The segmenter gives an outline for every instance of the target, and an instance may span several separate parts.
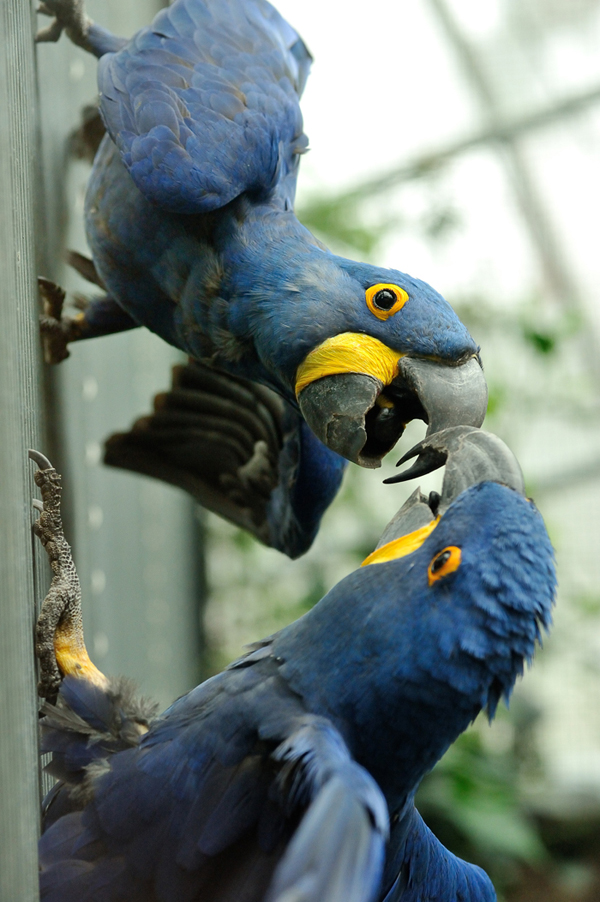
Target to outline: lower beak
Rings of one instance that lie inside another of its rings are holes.
[[[388,484],[406,481],[428,474],[442,466],[446,465],[442,493],[435,505],[441,514],[463,490],[483,481],[493,481],[506,485],[524,495],[525,491],[522,471],[516,458],[503,441],[491,433],[472,427],[457,426],[448,428],[428,436],[414,447],[399,461],[399,465],[415,457],[415,463],[406,471],[383,481]]]
[[[402,357],[398,362],[397,374],[387,386],[377,377],[361,373],[346,372],[322,377],[308,384],[298,393],[298,402],[303,416],[312,430],[323,443],[344,457],[364,467],[379,468],[382,459],[394,446],[403,433],[407,423],[418,418],[429,424],[428,435],[448,427],[461,425],[480,426],[484,418],[487,405],[487,387],[479,361],[473,357],[458,367],[419,358]]]
[[[429,436],[408,452],[404,459],[418,458],[411,469],[385,482],[400,481],[417,477],[441,466],[446,466],[441,494],[432,491],[427,497],[417,488],[386,527],[375,552],[366,559],[365,564],[389,559],[387,549],[391,549],[393,558],[409,552],[420,545],[435,527],[439,519],[461,493],[470,487],[482,482],[493,481],[508,486],[521,494],[525,494],[523,477],[517,459],[507,446],[495,435],[473,427],[458,426],[449,428]],[[404,548],[399,552],[400,544]]]

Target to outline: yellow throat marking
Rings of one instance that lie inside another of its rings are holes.
[[[404,536],[398,538],[387,543],[374,551],[362,562],[361,566],[386,562],[400,558],[408,555],[419,548],[439,523],[440,518],[438,517],[426,525]]]
[[[297,397],[308,384],[329,375],[346,373],[365,374],[380,380],[384,386],[390,384],[397,374],[398,361],[404,355],[391,349],[374,337],[365,334],[348,332],[336,335],[328,339],[311,351],[297,370],[295,390]]]

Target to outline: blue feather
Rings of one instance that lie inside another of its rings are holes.
[[[309,439],[302,424],[304,387],[296,397],[297,370],[323,342],[340,335],[370,336],[400,357],[437,362],[446,377],[478,354],[478,347],[446,301],[426,283],[401,272],[334,256],[300,224],[293,211],[300,156],[308,147],[299,103],[312,59],[300,36],[266,0],[177,0],[125,44],[115,39],[112,46],[93,29],[89,41],[99,59],[98,76],[101,112],[108,131],[96,157],[86,197],[86,230],[97,273],[107,288],[111,305],[120,305],[124,316],[110,317],[115,330],[142,324],[198,361],[209,361],[227,374],[273,389],[285,402],[284,443],[271,454],[271,486],[259,503],[253,482],[240,478],[232,489],[229,470],[203,480],[210,460],[231,459],[226,434],[221,437],[198,417],[184,425],[168,424],[159,410],[127,439],[110,445],[109,462],[180,484],[205,504],[294,558],[308,549],[318,529],[321,516],[338,491],[343,469],[338,453],[366,466],[378,466],[411,418],[434,419],[426,401],[427,385],[408,388],[400,372],[387,383],[358,367],[358,374],[372,390],[398,389],[387,415],[371,399],[356,422],[354,439],[339,438],[339,422],[354,422],[346,411],[356,394],[333,373],[339,395],[330,417],[321,400],[309,423],[319,439]],[[381,316],[367,305],[367,292],[378,283],[396,285],[409,299],[393,316]],[[480,425],[483,415],[481,394],[458,414],[450,401],[439,400],[444,418]],[[93,303],[78,326],[77,338],[101,334]],[[237,468],[232,479],[253,459],[251,454]],[[358,445],[369,450],[360,458]]]
[[[484,706],[492,717],[502,695],[506,698],[533,652],[539,632],[549,626],[555,586],[552,550],[542,521],[531,502],[505,486],[488,482],[468,488],[450,505],[422,545],[406,557],[361,568],[343,580],[300,620],[258,644],[226,670],[178,700],[128,749],[109,742],[88,743],[98,723],[127,722],[126,705],[118,707],[114,691],[104,701],[65,682],[56,712],[46,714],[59,763],[66,747],[78,768],[63,768],[63,786],[54,792],[40,853],[45,898],[71,902],[91,900],[154,899],[169,902],[210,898],[212,902],[282,902],[291,898],[320,902],[493,902],[494,890],[485,873],[455,857],[434,838],[412,806],[419,781]],[[452,545],[462,549],[459,567],[430,586],[427,569],[442,549]],[[65,695],[82,714],[70,714],[79,728],[69,733]],[[93,726],[82,720],[87,711]]]

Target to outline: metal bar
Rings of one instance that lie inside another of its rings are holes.
[[[423,177],[467,152],[490,144],[508,142],[534,131],[553,125],[565,117],[581,113],[586,107],[600,103],[600,86],[589,90],[534,111],[526,115],[509,119],[503,118],[493,122],[490,126],[438,149],[426,152],[404,163],[373,179],[366,181],[356,188],[340,195],[340,199],[351,200],[371,197],[378,192],[384,192],[397,185]]]
[[[552,218],[545,204],[518,140],[516,136],[506,138],[499,147],[500,152],[518,204],[542,269],[546,290],[565,310],[577,312],[583,321],[587,319],[579,285],[570,267]],[[493,80],[485,69],[475,49],[461,31],[445,0],[428,0],[447,36],[492,128],[500,127],[504,118]],[[600,356],[594,334],[591,329],[581,329],[579,339],[590,372],[594,374],[596,382],[600,382]]]
[[[586,462],[559,470],[546,476],[536,478],[532,480],[532,490],[536,498],[543,494],[560,493],[572,488],[585,485],[600,478],[600,458],[596,458]]]
[[[25,450],[39,441],[39,382],[34,243],[33,237],[35,160],[36,144],[34,73],[31,7],[22,0],[1,0],[0,9],[2,48],[0,55],[0,195],[3,201],[0,216],[0,300],[2,328],[0,332],[0,403],[2,411],[2,439],[0,446],[0,688],[0,901],[5,902],[31,902],[38,899],[37,842],[39,815],[36,731],[37,717],[33,647],[34,579],[30,508],[33,485]]]

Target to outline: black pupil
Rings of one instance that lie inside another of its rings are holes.
[[[448,560],[450,558],[451,552],[448,550],[443,551],[434,561],[431,568],[431,572],[434,573],[438,572]]]
[[[395,293],[389,289],[382,289],[375,294],[374,299],[374,303],[376,307],[382,310],[390,310],[397,300]]]

